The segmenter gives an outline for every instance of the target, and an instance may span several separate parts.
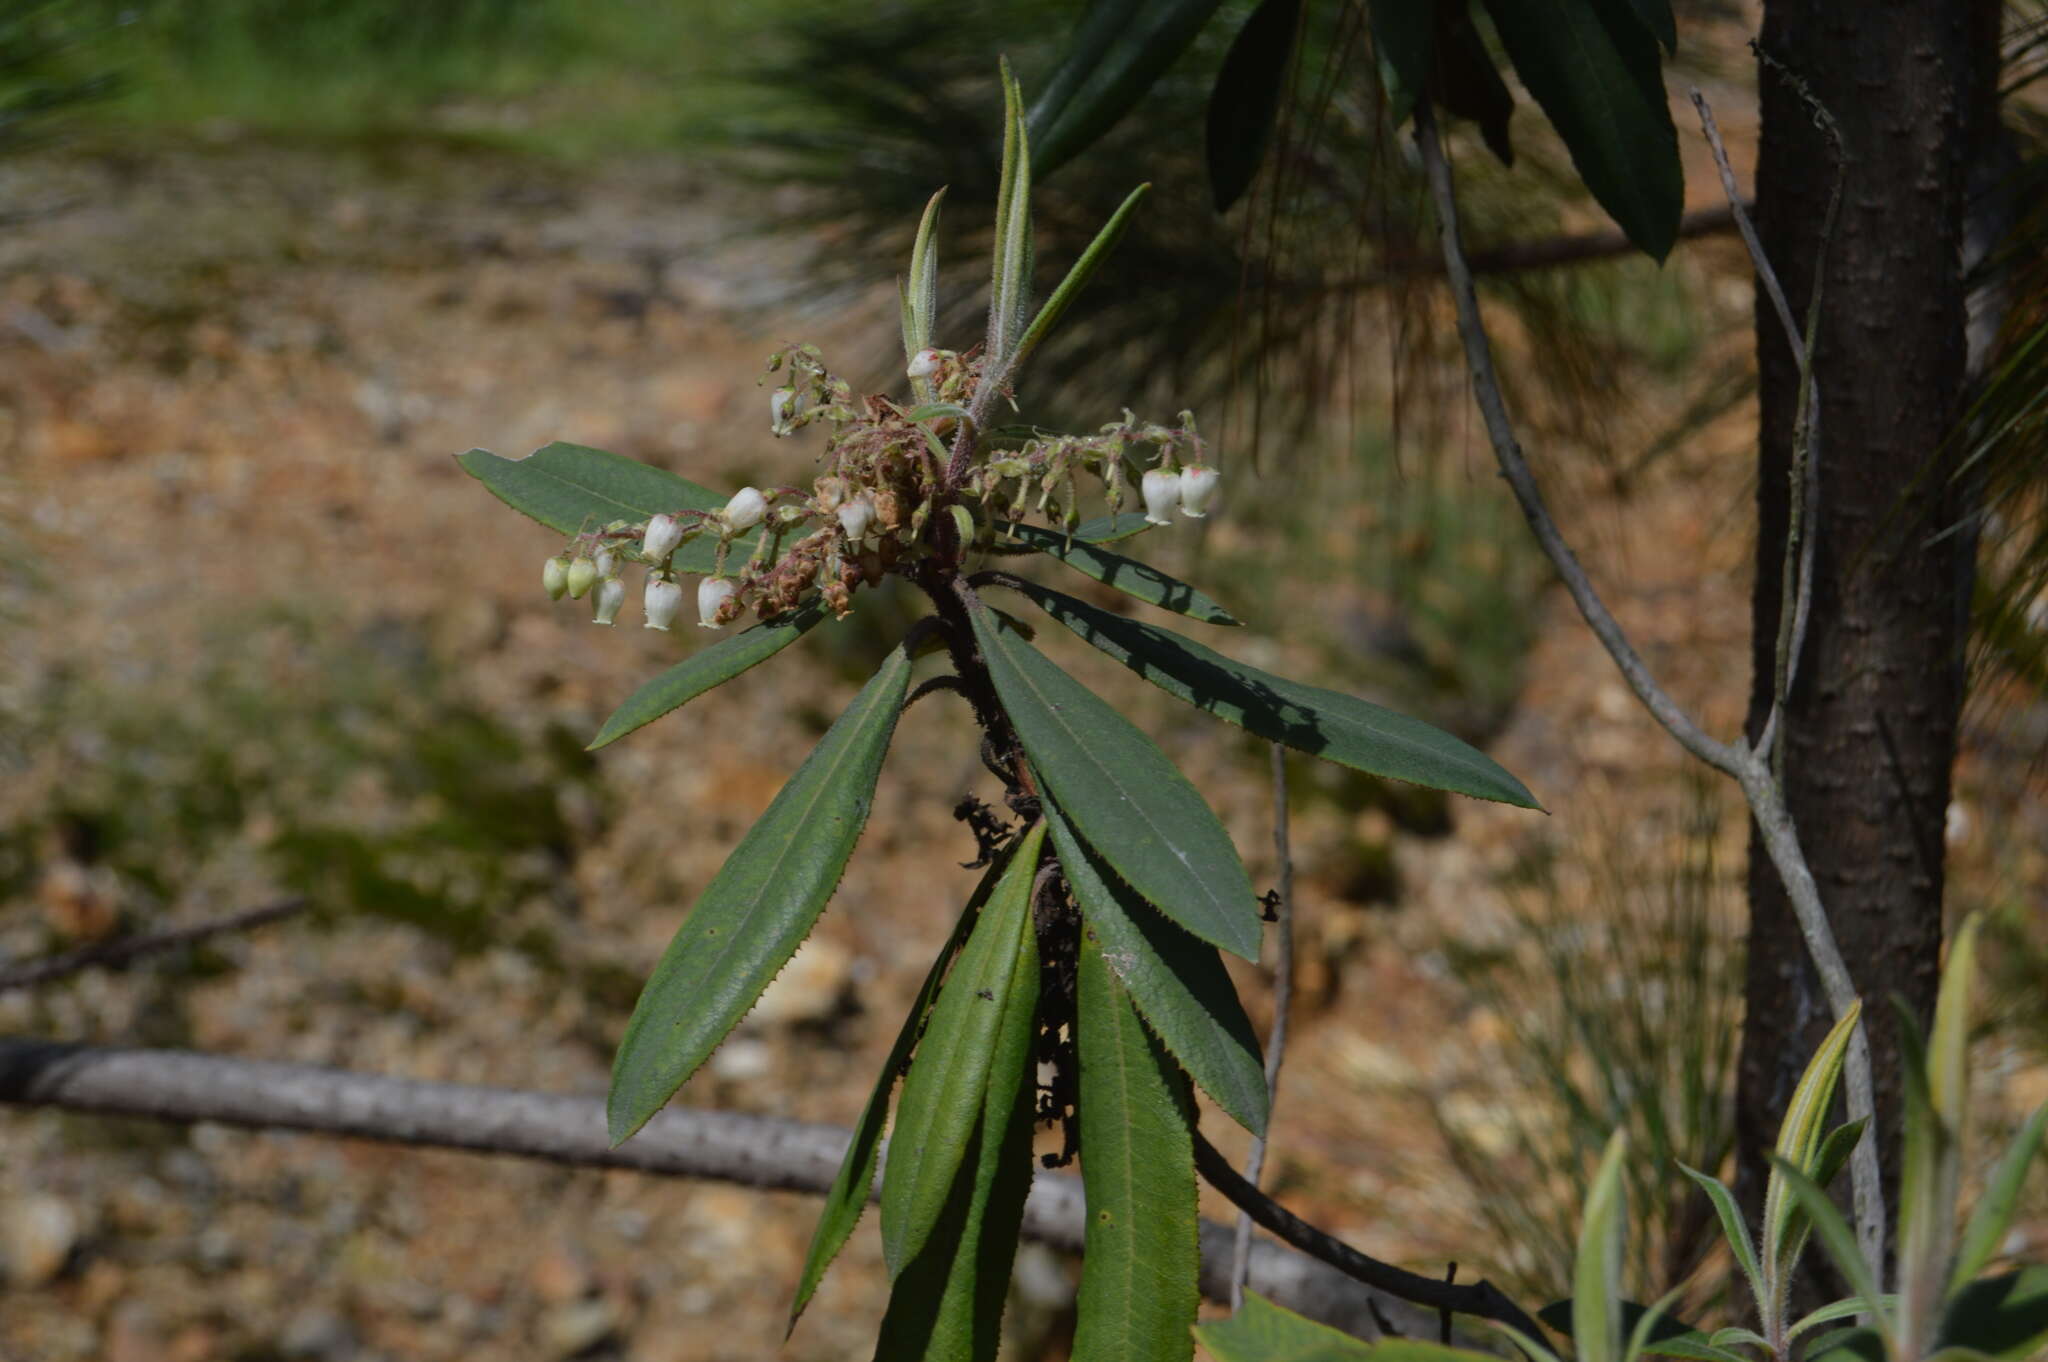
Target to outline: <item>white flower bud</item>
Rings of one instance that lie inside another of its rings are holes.
[[[625,600],[625,585],[617,576],[608,576],[598,585],[594,600],[594,622],[601,625],[611,626]]]
[[[939,352],[932,348],[926,348],[917,352],[909,361],[906,372],[908,377],[915,379],[928,378],[939,369]]]
[[[875,517],[875,505],[871,495],[864,492],[854,499],[843,504],[837,510],[837,517],[848,539],[857,542],[866,534]]]
[[[682,528],[673,516],[666,514],[659,514],[652,517],[645,528],[642,545],[642,553],[650,562],[658,564],[666,561],[680,544],[684,536]]]
[[[551,558],[544,564],[542,581],[543,587],[550,599],[559,600],[566,594],[568,583],[569,560],[563,554]]]
[[[738,590],[738,584],[732,579],[707,577],[701,580],[698,587],[698,605],[701,627],[712,628],[722,627],[715,620],[720,609]]]
[[[1146,522],[1156,525],[1166,525],[1171,523],[1168,517],[1181,499],[1181,481],[1176,473],[1163,469],[1148,469],[1142,476],[1141,490],[1146,507]]]
[[[796,394],[793,387],[785,386],[775,390],[771,395],[771,431],[778,436],[788,434],[792,428],[791,422],[796,413]]]
[[[723,522],[735,533],[749,529],[761,522],[767,511],[767,500],[757,488],[744,487],[732,496],[722,513]]]
[[[1217,470],[1203,465],[1191,465],[1182,469],[1179,478],[1180,507],[1182,514],[1195,518],[1205,518],[1207,504],[1211,499],[1221,478]]]
[[[683,599],[681,586],[670,579],[656,575],[649,575],[644,594],[645,628],[667,631],[679,611]]]
[[[600,578],[608,578],[614,575],[616,560],[614,553],[608,546],[601,545],[592,553],[592,561]]]
[[[596,583],[599,576],[596,566],[588,556],[579,555],[569,565],[565,574],[566,593],[573,599],[582,599]]]

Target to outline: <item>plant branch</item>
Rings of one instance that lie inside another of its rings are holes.
[[[1431,1311],[1447,1310],[1509,1325],[1537,1341],[1546,1336],[1540,1325],[1489,1282],[1483,1280],[1460,1287],[1376,1260],[1304,1221],[1251,1185],[1230,1166],[1229,1161],[1197,1132],[1193,1135],[1197,1170],[1208,1183],[1284,1242],[1333,1266],[1371,1288]]]
[[[1821,409],[1819,388],[1814,369],[1824,268],[1819,268],[1803,334],[1792,312],[1789,300],[1751,222],[1714,116],[1703,94],[1696,86],[1690,91],[1734,218],[1762,286],[1796,355],[1800,382],[1793,443],[1785,565],[1782,574],[1779,633],[1776,645],[1772,703],[1753,748],[1772,757],[1778,780],[1783,779],[1779,726],[1803,649],[1810,616],[1816,543],[1808,525],[1818,512]],[[1819,257],[1823,265],[1842,201],[1846,165],[1832,119],[1825,121],[1837,155],[1837,172],[1819,240]]]
[[[1495,374],[1490,344],[1460,239],[1454,187],[1428,100],[1416,107],[1416,135],[1438,215],[1440,241],[1475,395],[1496,457],[1536,537],[1588,623],[1640,701],[1687,752],[1738,781],[1772,862],[1786,889],[1805,944],[1834,1015],[1839,1018],[1857,1000],[1855,985],[1835,940],[1813,876],[1771,765],[1758,750],[1713,739],[1658,686],[1591,584],[1547,510],[1515,436]],[[1859,1237],[1871,1262],[1881,1260],[1886,1215],[1874,1141],[1859,1143],[1851,1159]],[[1868,1040],[1861,1025],[1853,1032],[1845,1067],[1850,1117],[1867,1119],[1875,1110]]]
[[[213,936],[256,928],[296,914],[308,907],[306,898],[295,896],[271,904],[182,927],[153,933],[137,934],[0,971],[0,992],[48,983],[92,968],[117,966],[142,957],[194,944]]]
[[[701,1177],[763,1189],[818,1194],[831,1187],[850,1136],[843,1128],[721,1111],[672,1107],[656,1115],[633,1139],[614,1149],[608,1141],[603,1099],[394,1078],[325,1067],[243,1059],[181,1051],[78,1046],[33,1039],[0,1040],[0,1105],[189,1123],[207,1121],[255,1129],[288,1129],[401,1144],[540,1159],[571,1167],[618,1168],[656,1175]],[[1339,1328],[1369,1336],[1376,1332],[1374,1309],[1389,1305],[1332,1267],[1274,1245],[1257,1244],[1251,1273],[1254,1287],[1283,1304]],[[1084,1197],[1077,1176],[1038,1173],[1025,1211],[1024,1235],[1066,1251],[1079,1252],[1085,1234]],[[1228,1298],[1233,1231],[1207,1220],[1202,1225],[1202,1290],[1213,1301]],[[1406,1328],[1422,1318],[1393,1303]]]
[[[1475,396],[1499,465],[1535,535],[1581,613],[1640,701],[1685,750],[1714,768],[1734,776],[1740,763],[1737,750],[1705,733],[1658,684],[1598,594],[1550,514],[1510,423],[1495,371],[1490,344],[1479,312],[1473,277],[1461,246],[1451,177],[1427,101],[1418,101],[1415,114],[1418,141],[1435,198],[1446,274],[1456,302],[1458,321]]]
[[[1277,942],[1274,981],[1274,1018],[1265,1053],[1265,1078],[1268,1094],[1267,1130],[1272,1129],[1272,1112],[1277,1103],[1278,1082],[1287,1043],[1293,986],[1294,948],[1293,877],[1288,810],[1288,792],[1284,744],[1274,743],[1271,747],[1273,802],[1273,836],[1277,865],[1275,921]],[[1233,1312],[1242,1307],[1242,1294],[1250,1262],[1252,1218],[1242,1210],[1237,1223],[1230,1301]],[[1266,1137],[1254,1136],[1246,1162],[1245,1181],[1254,1188],[1259,1185],[1269,1142]]]

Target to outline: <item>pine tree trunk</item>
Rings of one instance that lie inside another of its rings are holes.
[[[1893,1181],[1901,1100],[1894,995],[1924,1021],[1932,1011],[1942,933],[1944,825],[1961,703],[1973,536],[1953,531],[1971,511],[1954,476],[1959,450],[1948,438],[1959,412],[1965,373],[1965,295],[1960,263],[1969,163],[1996,73],[1996,5],[1985,0],[1766,0],[1758,79],[1763,114],[1756,208],[1763,244],[1802,323],[1820,264],[1820,236],[1837,159],[1806,103],[1810,93],[1838,124],[1847,158],[1844,200],[1826,259],[1816,372],[1821,386],[1817,568],[1810,631],[1785,716],[1787,800],[1871,1026],[1881,1160]],[[1749,876],[1751,927],[1738,1103],[1744,1198],[1754,1204],[1786,1100],[1830,1018],[1776,873],[1753,835]],[[1798,386],[1797,360],[1760,289],[1757,312],[1761,414],[1751,736],[1771,703]]]

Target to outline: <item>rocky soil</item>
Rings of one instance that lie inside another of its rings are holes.
[[[451,456],[475,444],[515,455],[559,437],[639,456],[716,486],[801,476],[815,450],[770,440],[758,366],[775,343],[810,336],[838,355],[890,344],[885,293],[822,317],[792,314],[775,283],[820,242],[767,248],[728,238],[731,191],[667,166],[563,174],[481,159],[351,160],[232,143],[165,153],[73,155],[17,168],[9,198],[37,210],[0,239],[0,735],[0,960],[242,908],[311,882],[319,911],[202,951],[0,996],[0,1030],[83,1041],[176,1045],[404,1075],[597,1094],[635,989],[696,892],[857,685],[877,626],[862,616],[591,760],[575,748],[632,686],[698,640],[592,627],[536,587],[551,540],[463,477]],[[685,1362],[772,1356],[815,1209],[805,1198],[348,1141],[11,1111],[0,1116],[0,1357],[13,1362],[610,1357]],[[1517,911],[1572,923],[1610,903],[1639,898],[1704,841],[1720,854],[1707,886],[1721,941],[1737,931],[1742,826],[1718,792],[1703,834],[1677,758],[1627,696],[1561,597],[1544,597],[1518,703],[1491,749],[1547,802],[1548,816],[1461,802],[1434,837],[1297,771],[1303,1016],[1282,1089],[1273,1187],[1368,1251],[1422,1265],[1455,1258],[1536,1272],[1497,1245],[1440,1132],[1508,1162],[1542,1099],[1499,1081],[1516,1017],[1475,1002],[1459,966],[1477,950],[1527,951]],[[817,936],[681,1101],[849,1122],[972,873],[954,802],[989,789],[960,716],[928,701],[897,737],[867,835]],[[1622,617],[1675,691],[1731,729],[1746,685],[1747,410],[1733,412],[1619,502],[1592,462],[1553,467]],[[1963,899],[2040,893],[2048,829],[2023,756],[1985,742],[1967,759],[1953,835]],[[1161,739],[1225,817],[1261,886],[1274,875],[1262,751],[1086,658],[1071,659]],[[883,1300],[878,1247],[866,1226],[781,1356],[843,1359],[867,1348]],[[1307,628],[1248,601],[1241,655],[1346,681]],[[1012,1324],[1056,1339],[1072,1267],[1032,1250]],[[1986,1050],[2004,1112],[2048,1098],[2039,1061],[2001,1040]],[[1691,267],[1735,281],[1715,315],[1747,341],[1741,261],[1711,245]],[[1287,528],[1221,522],[1209,550],[1254,555]],[[1361,846],[1384,860],[1400,890],[1379,906],[1357,890]],[[425,905],[408,920],[360,909],[410,886]],[[1192,531],[1161,549],[1169,566],[1193,561]],[[1263,1021],[1264,980],[1238,972]],[[2021,1232],[2048,1252],[2048,1221]]]

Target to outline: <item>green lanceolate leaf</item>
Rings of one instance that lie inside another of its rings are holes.
[[[1421,92],[1425,87],[1435,59],[1434,33],[1436,4],[1418,4],[1413,0],[1370,0],[1370,26],[1374,50],[1389,98],[1394,125],[1406,123]]]
[[[1619,1303],[1619,1322],[1632,1338],[1641,1335],[1643,1355],[1694,1359],[1698,1362],[1751,1362],[1743,1355],[1715,1345],[1707,1333],[1639,1302],[1623,1300]],[[1536,1313],[1538,1320],[1568,1339],[1573,1337],[1574,1298],[1567,1298],[1546,1305]]]
[[[1194,1333],[1203,1348],[1219,1362],[1379,1362],[1383,1345],[1374,1346],[1350,1335],[1277,1306],[1255,1292],[1246,1291],[1241,1308],[1232,1316],[1196,1326]],[[1444,1349],[1443,1357],[1463,1362],[1486,1355]],[[1438,1358],[1418,1359],[1414,1362],[1438,1362]]]
[[[874,1353],[876,1361],[994,1362],[1000,1340],[1002,1314],[1032,1175],[1032,1093],[1026,1085],[1017,1083],[1007,1120],[994,1129],[986,1122],[977,1131],[955,1180],[953,1192],[927,1245],[894,1282]]]
[[[1106,516],[1085,522],[1076,527],[1070,535],[1048,530],[1064,545],[1069,541],[1090,544],[1103,544],[1120,541],[1143,533],[1152,526],[1142,513],[1125,513],[1120,515]],[[1023,551],[1019,545],[1001,545],[1012,552]],[[1038,551],[1038,540],[1027,546],[1034,551]],[[1001,527],[1007,531],[1007,523]]]
[[[1449,114],[1476,123],[1487,146],[1504,165],[1512,165],[1514,158],[1509,124],[1515,108],[1514,98],[1495,66],[1492,55],[1474,25],[1468,6],[1460,0],[1436,4],[1435,59],[1435,97]]]
[[[831,1263],[853,1231],[870,1195],[881,1137],[888,1113],[889,1097],[922,1032],[948,966],[965,943],[986,900],[1011,860],[1007,852],[992,864],[971,897],[952,934],[932,964],[896,1038],[858,1121],[837,1175],[826,1196],[790,1312],[792,1330]]]
[[[1089,928],[1094,931],[1111,970],[1130,993],[1160,1042],[1224,1111],[1255,1135],[1264,1136],[1269,1103],[1259,1043],[1216,949],[1179,928],[1124,885],[1075,834],[1054,803],[1047,800],[1043,808],[1063,872]]]
[[[1586,185],[1638,249],[1661,261],[1674,243],[1683,199],[1683,179],[1675,132],[1665,96],[1658,43],[1627,0],[1486,0],[1486,7],[1525,87],[1549,116]]]
[[[986,351],[989,371],[1001,374],[1007,370],[1024,327],[1033,270],[1033,240],[1030,205],[1032,171],[1028,134],[1025,127],[1021,94],[1005,58],[1000,67],[1005,96],[1005,131],[1001,181],[999,186]]]
[[[1677,40],[1675,18],[1669,0],[1632,0],[1632,7],[1637,15],[1667,53],[1675,55]]]
[[[1194,935],[1248,959],[1256,959],[1262,924],[1248,878],[1226,831],[1197,791],[1148,738],[1092,692],[998,624],[992,611],[978,604],[970,612],[977,640],[1004,707],[1035,769],[1078,832],[1136,892]]]
[[[939,1213],[921,1247],[896,1273],[875,1356],[879,1362],[918,1358],[941,1362],[992,1362],[996,1355],[1004,1302],[1032,1173],[1031,1143],[1035,1101],[1031,1061],[1038,991],[1036,940],[1028,910],[1029,889],[1043,836],[1024,837],[991,898],[1000,897],[1021,865],[1027,904],[1011,984],[1001,1002],[977,1118]],[[891,1170],[907,1137],[901,1120],[889,1157]],[[966,985],[957,966],[946,995]],[[934,1011],[934,1031],[955,1021]],[[971,994],[975,1010],[987,1010],[991,1000]]]
[[[839,880],[866,820],[880,768],[907,690],[911,658],[899,647],[888,658],[742,840],[687,916],[639,998],[615,1059],[606,1113],[613,1144],[626,1139],[660,1109],[752,1005],[808,933]]]
[[[1861,1253],[1855,1234],[1827,1194],[1789,1160],[1773,1154],[1774,1181],[1784,1187],[1787,1199],[1798,1204],[1818,1239],[1858,1295],[1889,1343],[1893,1317],[1886,1309],[1872,1269]]]
[[[1219,604],[1199,590],[1139,560],[1109,552],[1077,537],[1072,540],[1055,530],[1019,522],[1008,527],[1011,534],[1021,542],[1062,561],[1079,572],[1146,602],[1209,624],[1235,626],[1241,623]]]
[[[1620,1257],[1622,1242],[1622,1171],[1628,1143],[1625,1126],[1612,1134],[1590,1187],[1583,1214],[1574,1267],[1573,1337],[1579,1362],[1621,1362]]]
[[[1151,87],[1183,54],[1218,6],[1219,0],[1097,0],[1031,113],[1031,128],[1038,147],[1038,172],[1045,176],[1091,144],[1135,107]]]
[[[881,1212],[885,1257],[894,1278],[922,1251],[953,1194],[955,1179],[982,1118],[984,1102],[1001,1054],[1013,989],[1035,1001],[1037,986],[1030,900],[1045,829],[1041,823],[1026,833],[989,898],[940,995],[903,1089],[884,1173]]]
[[[1036,584],[1008,582],[1080,637],[1170,694],[1260,736],[1368,773],[1530,808],[1537,803],[1522,783],[1478,750],[1433,726],[1350,696],[1282,678],[1224,657],[1181,635],[1102,610]]]
[[[1981,918],[1973,913],[1961,924],[1951,941],[1938,994],[1933,1025],[1928,1041],[1928,1095],[1934,1111],[1948,1129],[1960,1133],[1967,1099],[1968,1077],[1967,1059],[1970,1007]]]
[[[923,214],[914,241],[910,270],[901,292],[901,325],[906,362],[930,346],[936,310],[937,260],[937,230],[946,189],[942,188],[931,197]],[[915,379],[912,384],[921,399],[929,399],[929,384],[927,379]]]
[[[1138,202],[1151,189],[1149,183],[1140,185],[1130,193],[1086,249],[1025,330],[1006,366],[1006,372],[1013,373],[1047,336],[1109,255],[1122,235]]]
[[[1856,1327],[1832,1332],[1817,1339],[1805,1354],[1806,1362],[1890,1362],[1884,1335],[1875,1329]]]
[[[1073,1359],[1077,1362],[1183,1362],[1191,1356],[1199,1298],[1199,1234],[1191,1122],[1180,1073],[1147,1032],[1128,993],[1105,962],[1099,938],[1084,928],[1078,964],[1077,1043],[1086,1230]]]
[[[2037,1109],[2011,1142],[1989,1178],[1971,1214],[1961,1240],[1949,1288],[1951,1294],[1960,1291],[1999,1253],[2016,1207],[2021,1187],[2048,1130],[2048,1103]]]
[[[1849,1041],[1860,1016],[1860,1001],[1841,1017],[1817,1049],[1787,1105],[1775,1151],[1774,1166],[1779,1159],[1807,1176],[1812,1172]],[[1790,1242],[1797,1199],[1793,1197],[1779,1173],[1774,1170],[1768,1180],[1761,1232],[1761,1260],[1770,1279],[1783,1282],[1790,1267],[1785,1250]]]
[[[2000,1359],[2039,1358],[2039,1349],[2048,1339],[2048,1266],[2033,1265],[2015,1272],[1975,1280],[1950,1299],[1938,1340],[1939,1346],[1970,1348]]]
[[[1247,190],[1257,171],[1279,109],[1303,7],[1303,0],[1261,0],[1232,42],[1211,93],[1207,109],[1206,154],[1213,201],[1219,213],[1228,209]]]
[[[607,719],[587,749],[597,750],[675,710],[700,695],[732,679],[789,646],[825,617],[822,608],[814,604],[749,628],[696,653],[645,683]]]
[[[1755,1249],[1740,1210],[1729,1189],[1718,1178],[1690,1167],[1681,1162],[1679,1166],[1682,1172],[1706,1192],[1719,1220],[1724,1236],[1746,1281],[1761,1317],[1769,1306]]]
[[[1864,1313],[1867,1307],[1859,1297],[1834,1302],[1815,1309],[1790,1326],[1786,1335],[1788,1341],[1796,1339],[1818,1325],[1852,1317]],[[1881,1303],[1887,1308],[1893,1307],[1897,1299],[1896,1295],[1884,1297]]]
[[[458,456],[458,463],[508,506],[565,536],[600,529],[615,522],[640,523],[659,513],[723,508],[727,498],[668,472],[614,453],[555,441],[523,459],[511,460],[477,448]],[[713,566],[716,540],[702,535],[677,549],[673,561],[678,571],[709,572]],[[753,542],[751,537],[736,538],[732,552],[744,557]]]

